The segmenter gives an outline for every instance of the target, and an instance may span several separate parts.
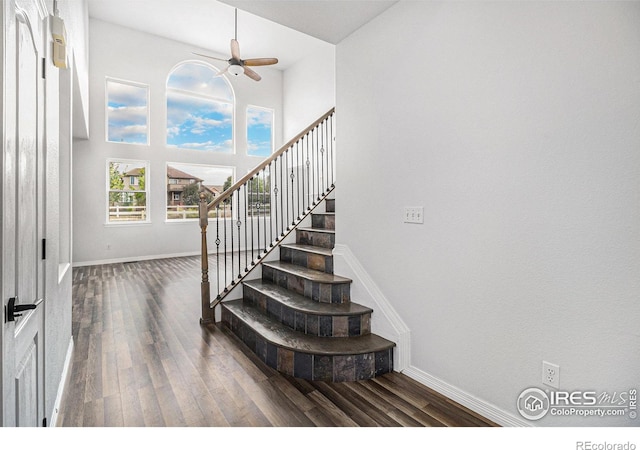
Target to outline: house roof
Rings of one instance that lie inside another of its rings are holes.
[[[223,192],[223,188],[222,186],[204,185],[202,186],[216,196]]]
[[[124,172],[124,176],[139,176],[142,174],[143,170],[143,168],[134,168],[125,173]]]
[[[179,170],[173,167],[169,166],[167,166],[167,177],[177,179],[194,179],[198,181],[203,181],[202,179],[195,176]]]

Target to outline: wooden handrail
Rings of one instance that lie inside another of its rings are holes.
[[[258,173],[284,153],[296,143],[324,121],[335,113],[335,107],[333,107],[316,121],[289,141],[277,151],[246,175],[226,190],[207,205],[207,210],[211,210],[220,204],[239,188],[254,177]]]

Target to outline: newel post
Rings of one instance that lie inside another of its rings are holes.
[[[199,196],[199,220],[201,231],[201,268],[202,272],[201,293],[201,307],[202,309],[200,323],[210,323],[215,321],[214,315],[214,311],[211,307],[210,300],[210,286],[208,274],[208,257],[207,238],[208,216],[208,207],[205,194],[202,191]]]

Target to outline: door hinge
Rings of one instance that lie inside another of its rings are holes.
[[[42,239],[42,260],[46,260],[46,239]]]
[[[47,427],[47,418],[45,418],[47,417],[43,418],[42,425],[43,427]]]
[[[46,58],[43,57],[42,60],[42,78],[45,79],[46,79]]]

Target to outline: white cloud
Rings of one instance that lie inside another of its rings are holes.
[[[129,107],[130,106],[113,107],[109,106],[108,109],[108,116],[110,123],[120,122],[124,123],[143,124],[147,122],[147,106],[139,106]]]
[[[167,80],[167,87],[192,92],[222,100],[233,101],[233,92],[225,78],[217,76],[219,70],[207,65],[200,63],[185,63],[174,70]]]
[[[247,109],[247,124],[249,127],[254,126],[266,126],[271,127],[273,119],[273,115],[272,111],[260,109],[252,108]]]
[[[138,86],[118,82],[108,79],[107,84],[108,103],[112,104],[134,106],[147,106],[147,101],[148,90],[146,87]]]

